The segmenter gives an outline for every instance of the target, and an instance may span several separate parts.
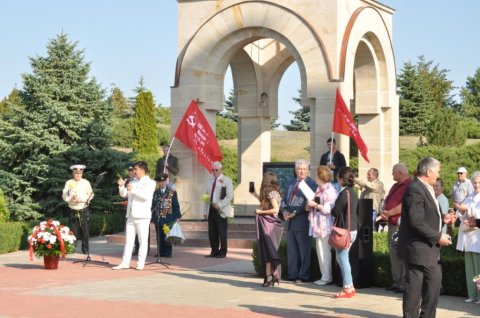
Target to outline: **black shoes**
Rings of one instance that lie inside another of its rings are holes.
[[[222,254],[218,254],[214,257],[219,258],[224,258],[227,256]]]
[[[404,291],[404,289],[396,287],[397,286],[392,286],[384,289],[388,290],[386,291],[391,291],[395,293],[403,293]]]
[[[203,257],[208,258],[215,258],[216,256],[216,254],[208,254],[210,255],[206,255]]]

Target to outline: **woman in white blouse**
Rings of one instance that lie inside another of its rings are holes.
[[[468,302],[475,302],[476,304],[480,304],[480,292],[473,281],[473,276],[480,274],[480,230],[476,227],[469,227],[466,223],[468,217],[480,218],[480,171],[475,171],[470,178],[473,185],[474,191],[459,207],[457,211],[457,215],[463,224],[460,226],[456,248],[461,251],[465,251],[465,268],[467,285],[468,297],[465,301]]]
[[[307,204],[310,210],[309,218],[310,224],[309,234],[316,239],[316,248],[321,274],[321,279],[314,282],[316,284],[321,286],[329,284],[333,281],[332,272],[332,259],[331,248],[328,241],[331,231],[332,223],[332,217],[330,213],[335,203],[338,194],[332,183],[333,175],[330,169],[326,166],[321,165],[317,169],[316,182],[318,186],[317,190],[315,194],[314,200],[309,200]]]

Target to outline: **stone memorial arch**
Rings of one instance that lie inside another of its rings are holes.
[[[178,0],[178,56],[174,85],[171,91],[172,121],[172,134],[192,99],[196,100],[214,130],[216,112],[222,110],[224,102],[224,80],[227,67],[231,67],[238,114],[238,184],[235,190],[235,215],[252,215],[258,203],[248,192],[248,181],[255,181],[258,190],[262,176],[262,163],[270,161],[270,119],[278,115],[278,87],[284,72],[295,61],[300,71],[302,105],[310,108],[311,116],[310,146],[312,170],[318,165],[322,153],[326,152],[326,140],[331,134],[336,87],[339,88],[352,114],[358,116],[359,129],[369,149],[370,164],[359,157],[360,176],[364,176],[369,167],[378,167],[386,184],[391,184],[391,166],[398,162],[398,97],[396,93],[396,77],[391,35],[393,9],[373,0],[280,0],[272,1],[250,0]],[[205,211],[199,199],[205,188],[205,183],[209,174],[197,161],[196,156],[180,142],[176,142],[172,150],[179,158],[181,168],[176,186],[181,200],[192,203],[185,218],[200,219]],[[349,158],[349,137],[336,135],[339,150]]]

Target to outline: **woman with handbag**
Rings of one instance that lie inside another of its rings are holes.
[[[341,190],[335,202],[335,205],[331,213],[335,220],[330,237],[329,243],[336,249],[336,258],[341,270],[343,281],[343,290],[335,295],[336,298],[351,298],[355,296],[356,292],[353,283],[349,258],[349,252],[351,245],[355,240],[357,235],[357,217],[358,197],[353,187],[354,185],[355,173],[353,169],[349,167],[342,167],[338,174],[337,179],[341,187]]]
[[[329,284],[333,282],[332,271],[332,264],[331,247],[328,242],[331,229],[333,224],[332,220],[331,211],[334,206],[338,193],[334,186],[331,182],[333,178],[332,171],[326,166],[322,165],[317,168],[316,178],[316,182],[318,186],[314,199],[307,202],[307,205],[310,211],[309,216],[310,226],[309,231],[309,235],[315,238],[317,255],[321,274],[321,279],[314,282],[316,284],[321,286]]]
[[[273,287],[276,282],[279,286],[279,280],[281,276],[281,259],[278,252],[279,246],[283,232],[283,226],[282,221],[278,218],[279,208],[281,200],[281,193],[276,175],[272,172],[266,172],[263,176],[259,194],[255,193],[253,188],[251,194],[255,196],[260,202],[260,208],[256,210],[256,219],[258,246],[261,264],[265,266],[265,278],[262,287]]]
[[[456,248],[461,251],[465,251],[465,271],[466,275],[468,299],[464,302],[475,302],[476,304],[480,304],[480,292],[473,281],[474,276],[480,273],[480,230],[476,227],[471,227],[466,223],[467,219],[473,217],[477,219],[480,218],[480,171],[476,171],[471,175],[471,180],[474,190],[457,208],[457,216],[460,218],[461,222],[460,228],[458,234],[457,244]]]

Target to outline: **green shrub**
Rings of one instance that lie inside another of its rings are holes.
[[[467,138],[476,139],[480,139],[480,122],[473,118],[462,118],[461,122]]]
[[[20,249],[26,249],[28,246],[28,236],[31,234],[32,228],[29,223],[25,222],[7,222],[5,223],[0,223],[0,254],[12,252],[16,251]]]
[[[116,213],[112,214],[95,214],[91,215],[90,220],[89,232],[91,237],[94,236],[116,233],[124,231],[125,225],[125,214],[121,213]]]
[[[233,184],[234,188],[237,184],[238,178],[238,163],[237,152],[227,147],[221,146],[220,146],[223,158],[222,161],[222,170],[224,174],[232,179]]]
[[[166,144],[170,144],[171,140],[170,126],[166,125],[158,125],[158,133],[157,131],[158,139],[158,145]]]
[[[28,236],[31,235],[33,227],[40,222],[35,221],[30,222],[12,222],[0,223],[0,254],[12,252],[23,249],[27,249],[29,247],[28,240]],[[121,232],[124,231],[125,225],[125,217],[124,213],[114,213],[112,214],[91,214],[89,226],[90,237]],[[68,217],[63,217],[58,219],[59,223],[68,225]],[[77,235],[77,242],[81,239],[81,235]]]
[[[238,135],[238,128],[237,123],[230,119],[227,119],[220,116],[216,116],[216,135],[218,140],[229,140],[236,139]]]
[[[10,217],[10,214],[8,209],[7,202],[5,198],[2,190],[0,188],[0,223],[4,223],[8,221]]]
[[[442,282],[445,294],[456,296],[466,296],[466,280],[464,266],[464,258],[461,252],[455,250],[456,240],[456,230],[452,236],[452,245],[447,248],[442,248],[441,259],[444,274]],[[391,286],[392,282],[388,244],[388,234],[375,232],[373,241],[374,257],[373,255],[374,277],[373,285],[377,287],[386,287]],[[311,256],[311,279],[316,280],[321,277],[315,246],[315,241],[312,239]],[[282,240],[279,247],[279,253],[281,258],[282,270],[282,276],[286,278],[288,274],[287,259],[287,244],[286,240]],[[265,276],[265,270],[261,264],[258,249],[257,242],[254,242],[252,256],[254,268],[257,274],[260,276]]]

